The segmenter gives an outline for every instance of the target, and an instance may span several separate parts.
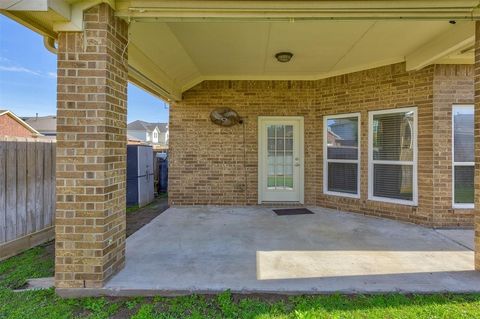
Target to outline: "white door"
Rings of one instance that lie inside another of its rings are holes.
[[[259,203],[266,202],[296,202],[303,203],[303,193],[304,189],[303,178],[304,166],[303,155],[303,117],[259,117],[259,181]]]

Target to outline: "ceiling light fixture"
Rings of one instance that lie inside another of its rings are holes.
[[[275,57],[279,62],[284,63],[289,62],[293,56],[294,55],[290,52],[280,52],[276,54],[275,53]]]

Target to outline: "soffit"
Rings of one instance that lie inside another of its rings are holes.
[[[260,21],[252,22],[131,22],[131,40],[182,92],[205,79],[300,79],[311,80],[403,61],[410,54],[431,41],[461,26],[467,26],[468,32],[474,32],[474,23],[463,21],[451,25],[448,21],[422,21],[376,20],[333,21],[317,20],[319,21],[271,22]],[[293,59],[288,63],[280,63],[273,57],[279,51],[288,51],[294,54]],[[442,58],[442,63],[455,63],[459,61],[457,51]]]

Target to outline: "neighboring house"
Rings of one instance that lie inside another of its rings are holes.
[[[153,123],[137,120],[136,121],[129,123],[127,127],[127,134],[131,137],[137,139],[146,143],[153,146],[156,150],[168,148],[168,140],[169,136],[167,123]]]
[[[336,119],[329,127],[329,133],[333,134],[339,138],[336,139],[336,143],[342,145],[351,145],[357,138],[357,125],[352,125],[349,121],[345,121],[341,119]],[[330,140],[330,136],[328,139]]]
[[[0,136],[25,137],[38,137],[43,134],[40,133],[12,112],[7,110],[0,110]]]
[[[127,144],[130,145],[137,145],[146,144],[145,142],[137,138],[127,134]]]
[[[57,123],[55,115],[43,116],[38,116],[33,117],[23,117],[22,119],[28,124],[34,128],[43,135],[47,138],[55,139],[57,133],[56,128]]]

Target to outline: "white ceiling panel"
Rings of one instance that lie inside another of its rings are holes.
[[[268,44],[268,37],[269,23],[262,22],[246,23],[211,23],[201,23],[191,22],[189,23],[169,23],[170,28],[203,75],[210,75],[240,73],[244,72],[246,73],[257,74],[263,67],[264,58],[266,45]]]
[[[369,21],[319,21],[315,22],[311,21],[309,22],[281,23],[272,23],[271,32],[267,52],[264,75],[272,74],[285,75],[295,74],[298,75],[312,75],[327,72],[335,65],[339,58],[345,54],[350,48],[363,34],[374,23]],[[293,59],[288,63],[280,63],[274,58],[275,54],[282,51],[288,51],[294,54]]]
[[[459,22],[453,25],[447,21],[413,21],[387,20],[377,21],[365,20],[343,21],[320,21],[272,22],[151,22],[132,22],[130,29],[131,40],[152,62],[153,66],[164,74],[182,91],[206,79],[317,79],[403,61],[406,56],[423,48],[434,39],[442,39],[442,35],[449,33],[449,42],[455,35],[450,32],[460,25],[473,22]],[[279,63],[273,55],[281,51],[288,51],[294,54],[293,59],[288,63]],[[454,56],[442,56],[441,63],[467,61]]]
[[[447,31],[450,28],[454,28],[456,25],[449,24],[448,21],[378,21],[371,27],[361,40],[356,43],[352,48],[339,62],[331,71],[336,71],[349,69],[353,69],[357,66],[368,65],[374,64],[375,61],[387,61],[397,59],[402,59],[408,54],[414,51],[425,43]]]
[[[130,27],[130,37],[132,42],[146,55],[156,64],[155,67],[159,68],[175,82],[180,85],[193,79],[192,78],[200,76],[197,66],[192,61],[182,45],[172,33],[168,25],[164,23],[151,23],[133,22]]]

